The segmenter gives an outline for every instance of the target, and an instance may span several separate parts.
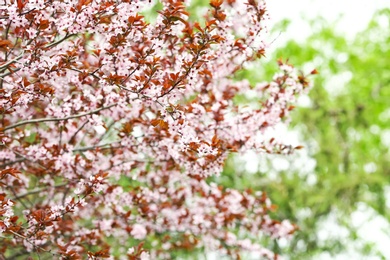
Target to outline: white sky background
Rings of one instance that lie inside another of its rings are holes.
[[[390,0],[266,0],[268,9],[271,16],[270,29],[272,25],[284,19],[290,19],[292,23],[287,32],[283,32],[276,42],[291,38],[301,41],[310,34],[311,30],[305,18],[313,19],[321,16],[331,23],[341,17],[341,20],[337,23],[336,30],[352,38],[357,32],[363,30],[366,26],[375,12],[376,11],[386,7],[390,7]]]
[[[269,26],[270,30],[273,25],[284,19],[290,19],[291,23],[286,32],[281,32],[269,50],[269,52],[278,47],[283,45],[288,39],[294,39],[300,42],[304,41],[306,37],[310,35],[312,31],[307,21],[321,16],[327,20],[331,24],[338,20],[335,24],[335,30],[349,38],[353,38],[358,32],[365,29],[375,12],[386,7],[390,9],[390,0],[268,0],[267,4],[271,19]],[[386,259],[390,259],[390,225],[384,218],[377,215],[372,209],[362,203],[358,205],[358,210],[351,215],[352,224],[359,230],[358,235],[366,241],[375,243],[377,249],[384,255]],[[342,228],[335,223],[335,215],[330,215],[328,219],[323,223],[324,229],[319,232],[319,237],[325,238],[336,237],[345,237],[348,242],[347,235]],[[326,252],[315,258],[324,260],[331,259],[362,259],[369,260],[380,259],[376,257],[364,257],[356,253],[353,243],[351,244],[347,253],[333,257]],[[257,155],[249,153],[246,157],[246,169],[250,172],[255,172],[261,165]],[[286,127],[278,127],[275,132],[284,139],[289,139],[288,143],[294,142],[298,141],[299,133],[287,133]],[[295,163],[301,165],[310,161],[311,169],[305,169],[307,174],[314,169],[315,163],[308,156],[307,151],[301,151],[301,160]],[[289,167],[288,161],[283,162],[279,159],[274,165],[279,166],[277,170],[284,170]],[[388,201],[390,207],[390,187]]]

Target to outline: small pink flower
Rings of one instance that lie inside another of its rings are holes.
[[[135,224],[134,226],[133,224],[133,228],[130,234],[136,239],[140,239],[140,240],[145,238],[147,234],[147,230],[146,229],[143,225],[139,224]]]

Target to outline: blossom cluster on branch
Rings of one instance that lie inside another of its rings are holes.
[[[192,22],[186,9],[189,1],[161,0],[162,9],[158,11],[156,21],[148,23],[140,13],[153,5],[156,1],[118,0],[4,0],[6,4],[0,5],[0,144],[0,256],[12,258],[25,255],[51,255],[65,259],[93,259],[114,257],[133,259],[169,259],[177,251],[212,250],[238,258],[241,251],[250,251],[260,256],[275,258],[274,253],[258,244],[263,235],[273,238],[285,237],[294,232],[295,226],[286,221],[272,220],[267,214],[275,208],[264,192],[249,190],[239,191],[219,186],[209,181],[208,177],[220,174],[228,153],[251,150],[287,154],[297,148],[261,138],[264,132],[285,119],[293,108],[291,104],[308,86],[306,77],[297,73],[291,65],[280,62],[280,71],[270,83],[262,83],[252,86],[245,80],[238,81],[234,76],[244,65],[263,57],[266,48],[264,22],[268,18],[264,1],[210,0],[210,9],[201,22]],[[247,92],[256,93],[259,102],[255,108],[239,105],[234,100],[235,95]]]

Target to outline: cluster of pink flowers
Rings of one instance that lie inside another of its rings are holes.
[[[2,253],[9,257],[33,253],[50,254],[67,259],[103,258],[118,256],[131,259],[170,258],[173,251],[205,249],[219,251],[236,258],[243,249],[269,257],[275,257],[273,253],[257,243],[264,234],[275,238],[293,233],[296,228],[288,222],[271,220],[267,213],[275,208],[264,193],[250,190],[240,191],[225,188],[208,181],[208,177],[220,174],[228,154],[232,152],[244,152],[250,149],[271,153],[290,153],[296,148],[260,138],[263,132],[287,118],[296,96],[307,89],[308,83],[304,75],[299,75],[291,65],[280,62],[281,71],[272,82],[252,86],[246,81],[237,81],[233,75],[247,64],[263,56],[265,51],[264,35],[267,13],[264,1],[211,0],[209,10],[202,23],[192,22],[186,9],[187,1],[163,0],[155,21],[148,23],[140,13],[153,5],[155,1],[120,0],[5,0],[6,4],[0,6],[0,97],[0,226]],[[258,106],[253,108],[235,104],[234,96],[250,90],[258,95]]]

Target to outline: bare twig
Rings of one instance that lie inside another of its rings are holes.
[[[2,74],[0,74],[0,78],[2,79],[7,76],[11,74],[20,70],[22,68],[18,68],[14,69],[11,71],[6,72]]]
[[[48,189],[49,188],[53,188],[51,187],[47,187],[43,188],[37,189],[30,191],[29,191],[20,195],[14,196],[16,197],[11,198],[11,200],[14,200],[26,197],[27,196],[34,194],[39,193]],[[70,183],[62,183],[64,184],[59,184],[54,186],[54,188],[56,188],[63,187],[69,184]]]
[[[19,60],[23,57],[24,52],[22,52],[22,53],[18,55],[18,56],[11,60],[10,60],[4,64],[0,66],[0,70],[8,69],[7,68],[8,66],[15,62]]]
[[[28,238],[27,237],[17,233],[11,230],[9,230],[7,231],[18,237],[23,239],[29,243],[36,249],[38,249],[44,252],[52,254],[54,256],[56,255],[60,256],[58,255],[60,254],[54,253],[50,250],[44,249],[43,247],[39,246],[34,243]]]
[[[45,46],[46,48],[50,48],[59,44],[69,38],[73,36],[75,36],[78,34],[68,34],[66,35],[61,39],[55,42],[53,42]]]
[[[117,105],[118,104],[112,104],[107,106],[103,107],[87,112],[75,115],[65,117],[61,118],[41,118],[29,120],[22,121],[18,123],[8,126],[4,128],[3,129],[4,132],[11,129],[25,125],[46,122],[59,122],[82,117],[94,114],[99,112],[103,110],[111,108]]]
[[[122,141],[116,141],[114,142],[103,144],[91,146],[86,147],[76,148],[71,151],[76,152],[82,152],[96,149],[97,148],[102,148],[107,149],[107,148],[109,149],[114,147],[111,147],[111,145],[120,143]]]
[[[26,160],[26,158],[25,158],[21,157],[23,158],[18,158],[12,161],[6,162],[0,165],[0,168],[5,168],[7,166],[12,165],[17,163],[22,162]]]

